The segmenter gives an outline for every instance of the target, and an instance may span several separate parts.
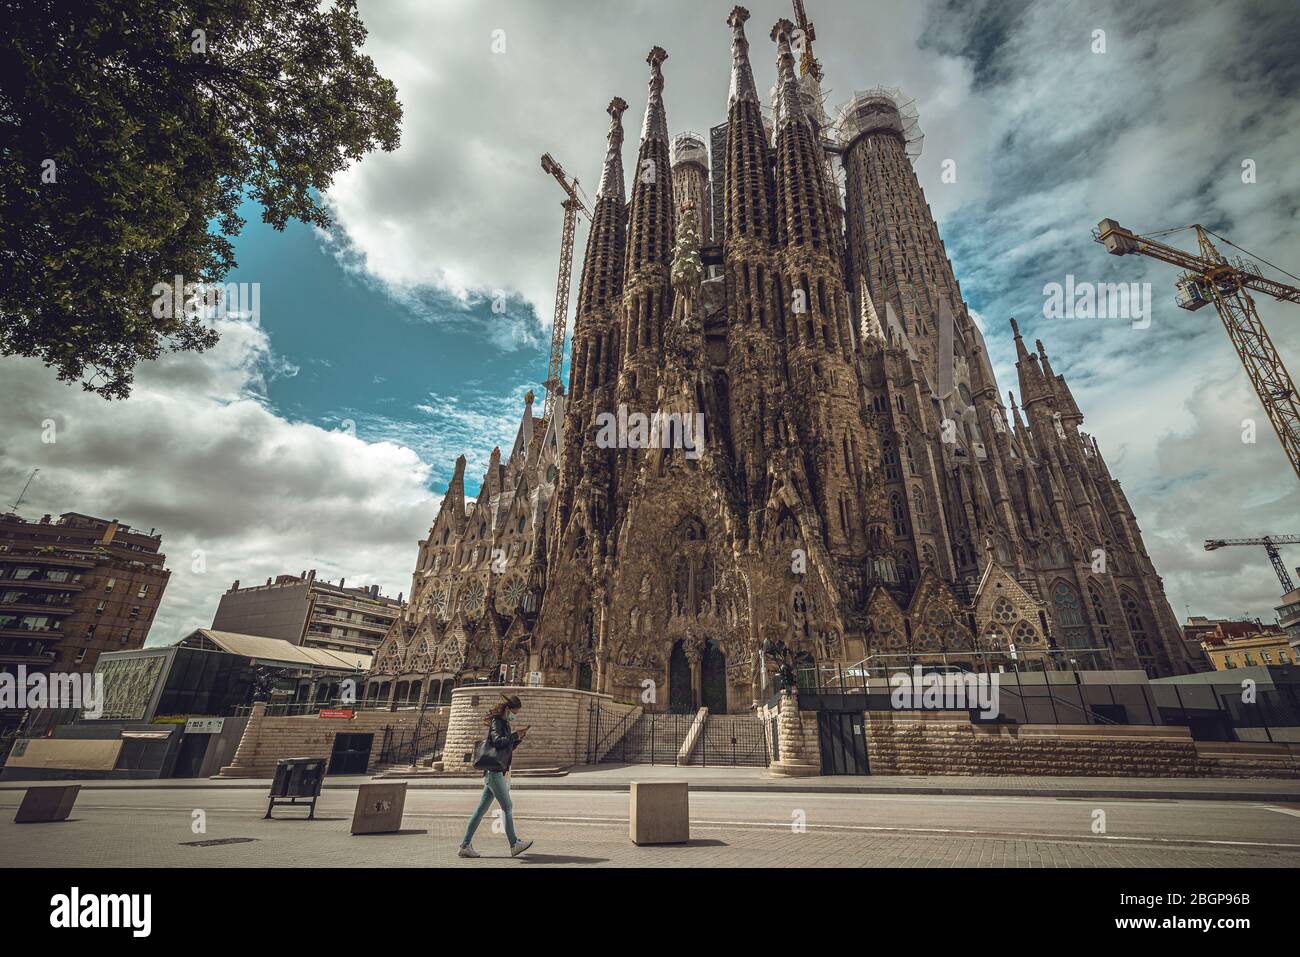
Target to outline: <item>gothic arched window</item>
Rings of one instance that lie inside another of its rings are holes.
[[[900,583],[906,585],[910,585],[914,579],[914,567],[912,557],[910,553],[906,551],[899,551],[896,556],[896,566]]]
[[[1065,647],[1089,647],[1089,631],[1078,592],[1071,585],[1064,581],[1057,581],[1052,588],[1052,598],[1055,606],[1057,618],[1063,633]]]
[[[886,481],[897,481],[900,477],[898,465],[898,456],[896,448],[892,442],[886,442],[883,447],[882,452],[882,466],[884,477]]]
[[[890,494],[889,501],[894,537],[908,537],[909,531],[906,507],[900,494],[896,491]]]
[[[913,485],[912,490],[914,523],[917,531],[924,532],[928,529],[925,507],[925,503],[923,494],[919,486]]]
[[[1094,584],[1088,583],[1088,589],[1090,602],[1094,619],[1098,625],[1105,626],[1107,623],[1104,607],[1101,597]]]

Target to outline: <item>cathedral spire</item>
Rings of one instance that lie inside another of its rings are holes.
[[[1022,432],[1026,427],[1014,394],[1008,390],[1008,397],[1016,429]]]
[[[773,236],[772,203],[774,188],[769,160],[770,148],[759,99],[755,89],[744,25],[751,15],[743,6],[736,6],[726,20],[732,31],[732,69],[727,120],[726,154],[723,160],[725,192],[722,236],[725,247],[739,254],[739,240],[756,240],[764,246],[770,245]],[[747,249],[744,254],[752,254],[755,250]]]
[[[1045,376],[1049,381],[1055,378],[1055,375],[1050,364],[1044,345],[1041,339],[1036,339],[1035,344],[1037,352],[1040,358],[1042,371]]]
[[[807,122],[798,82],[794,69],[795,62],[790,45],[790,39],[795,26],[787,19],[783,18],[776,23],[771,32],[771,39],[776,41],[778,49],[777,56],[778,75],[776,89],[775,120],[778,130],[789,122],[798,121]]]
[[[621,150],[623,140],[622,115],[629,106],[621,97],[614,97],[606,108],[610,118],[607,147],[600,184],[597,192],[580,280],[570,364],[570,398],[576,401],[607,382],[616,372],[617,312],[623,288],[626,250],[625,192]]]
[[[621,116],[629,108],[625,100],[616,96],[610,102],[607,111],[611,118],[608,140],[607,151],[597,192],[597,198],[608,195],[617,199],[620,205],[625,201],[625,192],[621,150],[624,137]]]
[[[860,337],[862,342],[884,342],[885,335],[866,284],[865,277],[859,277],[860,323]]]
[[[625,192],[621,153],[623,138],[621,117],[628,105],[622,98],[614,97],[607,108],[610,119],[607,149],[599,188],[596,196],[579,286],[578,302],[575,315],[574,359],[571,363],[571,375],[578,375],[573,371],[579,351],[579,334],[589,323],[589,315],[609,303],[617,301],[621,295],[626,247]],[[570,395],[576,385],[581,392],[581,380],[570,384]]]
[[[1010,325],[1014,335],[1014,339],[1018,362],[1023,361],[1027,361],[1029,357],[1028,351],[1024,344],[1021,332],[1017,322],[1013,316],[1010,320]]]
[[[672,179],[666,116],[662,96],[665,81],[660,67],[668,55],[661,47],[655,46],[645,60],[652,67],[644,126],[640,143],[631,197],[627,266],[627,280],[631,282],[634,272],[652,264],[669,264],[673,231]]]
[[[661,69],[662,63],[668,58],[668,54],[660,46],[654,46],[647,56],[646,61],[651,66],[651,77],[649,83],[649,92],[641,137],[642,142],[654,138],[668,139],[668,131],[662,95],[664,80]]]
[[[1046,383],[1042,371],[1039,367],[1038,356],[1027,349],[1016,321],[1013,317],[1010,321],[1014,334],[1017,357],[1016,365],[1021,396],[1026,411],[1030,411],[1035,404],[1050,394],[1050,386]]]
[[[771,35],[777,43],[778,76],[776,110],[776,220],[778,245],[789,247],[806,247],[828,254],[832,261],[839,261],[838,227],[830,206],[831,187],[827,179],[825,159],[820,142],[803,104],[794,70],[794,60],[790,43],[793,26],[789,20],[782,19],[773,27]]]
[[[744,6],[735,6],[727,19],[727,23],[732,29],[732,62],[731,81],[728,100],[729,109],[737,100],[748,100],[758,103],[758,98],[748,53],[749,45],[744,32],[744,24],[750,17],[750,13]]]
[[[464,515],[464,476],[466,464],[466,458],[463,454],[456,459],[453,476],[449,484],[441,505],[442,509],[450,508],[458,519]]]
[[[666,325],[672,311],[672,294],[669,278],[674,232],[675,202],[666,117],[662,96],[664,81],[661,67],[668,54],[656,45],[645,58],[651,69],[644,127],[632,184],[622,306],[622,316],[620,401],[651,403],[655,400]]]

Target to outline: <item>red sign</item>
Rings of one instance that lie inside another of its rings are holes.
[[[350,709],[324,709],[319,712],[319,718],[352,719],[354,716],[354,711]]]

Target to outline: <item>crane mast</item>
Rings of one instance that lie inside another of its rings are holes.
[[[1239,258],[1230,263],[1211,242],[1209,230],[1194,224],[1200,250],[1194,254],[1125,229],[1112,219],[1103,219],[1093,235],[1113,255],[1141,254],[1176,266],[1186,271],[1177,279],[1177,305],[1192,312],[1213,303],[1298,479],[1300,475],[1300,398],[1285,366],[1259,316],[1249,290],[1260,292],[1284,302],[1300,303],[1300,288],[1262,276],[1255,264]]]
[[[590,218],[590,213],[578,195],[578,179],[570,181],[564,170],[547,152],[541,158],[542,169],[555,178],[567,195],[562,205],[564,212],[559,269],[557,277],[555,307],[547,376],[544,385],[546,390],[543,414],[543,428],[548,424],[554,407],[554,398],[563,394],[561,379],[577,214],[581,211]]]

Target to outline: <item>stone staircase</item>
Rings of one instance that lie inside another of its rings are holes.
[[[646,713],[638,717],[621,739],[600,757],[600,763],[616,763],[674,765],[686,739],[692,724],[692,716],[654,713]]]

